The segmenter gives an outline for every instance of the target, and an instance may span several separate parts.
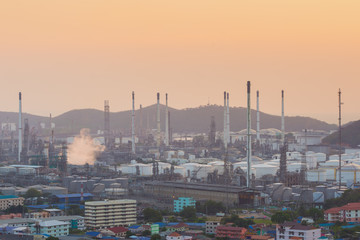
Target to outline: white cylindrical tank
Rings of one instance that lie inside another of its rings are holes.
[[[316,203],[324,203],[325,198],[324,197],[324,193],[322,192],[313,192],[313,202]]]
[[[33,168],[19,168],[18,171],[19,174],[22,175],[31,175],[36,173],[36,170]]]
[[[175,174],[179,174],[183,176],[184,177],[186,177],[186,171],[184,167],[180,166],[174,166],[174,172]]]
[[[275,175],[277,171],[278,167],[273,165],[265,164],[257,164],[252,166],[256,171],[256,177],[259,178],[260,178],[265,175]]]
[[[159,172],[159,174],[163,174],[167,172],[165,171],[170,171],[171,165],[172,164],[162,162],[158,162]],[[167,169],[169,170],[166,170]]]
[[[0,167],[0,174],[16,173],[14,172],[16,172],[16,168],[8,166],[3,166],[5,167]]]
[[[360,165],[352,163],[342,166],[341,171],[341,179],[342,183],[351,182],[356,183],[360,182]],[[339,179],[339,172],[337,169],[337,176],[336,180],[338,183]]]
[[[312,182],[326,182],[326,170],[322,169],[309,169],[311,170],[307,170],[307,175],[306,177],[307,181]]]
[[[302,165],[300,162],[296,162],[294,163],[288,164],[287,169],[287,171],[292,172],[300,172],[301,168],[301,164]]]

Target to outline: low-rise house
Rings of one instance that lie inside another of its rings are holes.
[[[222,238],[237,239],[244,238],[245,234],[247,230],[246,228],[239,227],[235,227],[224,225],[226,226],[218,226],[216,229],[216,238]]]
[[[301,238],[303,240],[317,240],[320,236],[321,238],[321,230],[320,228],[316,228],[312,226],[306,226],[296,222],[286,222],[283,224],[281,224],[277,226],[276,233],[276,239],[279,240],[284,240],[297,239]]]
[[[174,232],[172,233],[167,236],[166,235],[166,240],[192,240],[192,237],[190,236],[184,236],[176,232]]]
[[[338,221],[343,222],[360,222],[360,202],[356,203],[348,203],[348,204],[341,207],[330,208],[330,209],[325,210],[324,215],[324,219],[329,222],[334,223]]]
[[[118,237],[124,237],[126,236],[126,232],[129,230],[127,228],[123,227],[119,226],[121,227],[116,227],[108,228],[107,230],[111,231],[113,234],[113,236]]]
[[[190,226],[185,223],[178,223],[178,224],[171,226],[168,227],[167,231],[170,232],[183,232],[189,230]]]

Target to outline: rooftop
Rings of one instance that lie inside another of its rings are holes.
[[[7,199],[20,198],[18,196],[12,195],[0,195],[0,199]]]
[[[95,201],[85,202],[85,205],[88,206],[96,206],[107,205],[120,204],[124,204],[128,203],[132,204],[136,204],[136,200],[128,199],[120,199],[116,200],[111,200],[99,201]]]

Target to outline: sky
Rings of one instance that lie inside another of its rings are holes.
[[[92,108],[103,109],[104,100],[110,100],[110,111],[130,110],[131,106],[131,92],[135,90],[136,106],[147,106],[156,103],[156,93],[160,91],[163,104],[165,92],[169,94],[169,106],[180,109],[209,104],[223,104],[223,91],[230,92],[230,106],[246,106],[246,82],[251,80],[252,92],[252,108],[256,107],[255,91],[260,90],[260,108],[263,112],[281,115],[281,90],[285,90],[285,114],[291,116],[309,116],[335,124],[338,119],[338,90],[342,89],[342,109],[343,123],[360,119],[358,107],[360,100],[360,0],[339,1],[335,0],[193,0],[172,1],[166,0],[5,0],[0,2],[0,111],[18,111],[18,91],[23,93],[23,112],[47,116],[51,113],[55,116],[73,109]]]

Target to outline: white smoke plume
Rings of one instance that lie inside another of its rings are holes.
[[[81,129],[80,134],[80,135],[74,137],[74,139],[73,143],[68,146],[67,155],[69,164],[78,165],[83,165],[87,163],[92,165],[95,161],[97,156],[100,152],[104,151],[105,147],[101,145],[95,143],[93,139],[90,135],[90,130],[88,129]]]

